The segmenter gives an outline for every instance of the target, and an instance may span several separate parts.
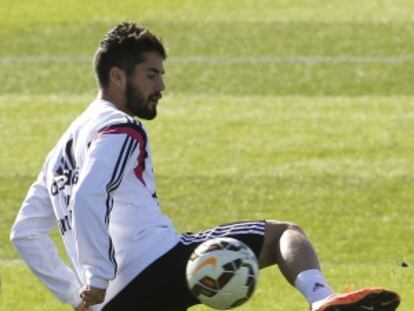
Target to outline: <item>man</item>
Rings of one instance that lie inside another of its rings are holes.
[[[11,240],[35,275],[63,302],[69,303],[78,311],[93,309],[100,310],[181,311],[200,302],[188,291],[185,278],[185,265],[193,249],[207,239],[219,236],[233,237],[247,243],[256,255],[261,268],[277,264],[286,279],[304,295],[314,311],[394,311],[400,303],[398,294],[381,288],[365,289],[341,295],[334,294],[321,272],[314,249],[302,230],[295,224],[275,220],[240,222],[223,225],[198,233],[178,234],[169,219],[161,213],[157,197],[148,136],[142,124],[133,117],[150,120],[156,117],[158,104],[164,87],[163,76],[166,53],[160,40],[147,30],[130,22],[120,24],[108,32],[102,41],[95,57],[95,70],[99,87],[98,97],[69,127],[47,158],[37,180],[31,187],[23,203],[11,232]],[[57,225],[73,268],[69,268],[59,257],[47,233]]]

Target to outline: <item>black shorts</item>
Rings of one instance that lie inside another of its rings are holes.
[[[185,272],[187,262],[191,254],[196,247],[203,242],[212,238],[225,236],[235,238],[247,244],[258,257],[262,248],[265,230],[265,221],[250,221],[248,222],[239,222],[223,225],[197,233],[184,233],[179,243],[169,251],[154,262],[138,275],[116,296],[102,309],[106,311],[183,311],[199,302],[190,292],[187,286]]]

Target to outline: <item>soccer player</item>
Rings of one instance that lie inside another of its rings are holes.
[[[245,221],[221,225],[198,233],[177,233],[171,221],[160,210],[152,164],[149,138],[143,124],[134,117],[150,120],[155,118],[164,87],[163,76],[166,53],[162,42],[147,29],[138,26],[131,21],[116,26],[106,34],[96,52],[94,64],[99,89],[98,96],[89,106],[69,127],[48,155],[37,179],[30,188],[11,231],[11,239],[25,261],[36,276],[60,300],[71,305],[76,311],[98,310],[183,311],[200,302],[190,294],[186,284],[185,269],[188,258],[197,245],[214,237],[225,236],[239,239],[248,245],[256,255],[261,268],[277,264],[285,278],[303,294],[314,311],[394,311],[401,301],[397,293],[381,288],[367,288],[345,294],[334,294],[322,273],[313,246],[300,228],[291,222],[272,220]],[[55,227],[59,228],[70,263],[70,268],[60,257],[48,234]]]

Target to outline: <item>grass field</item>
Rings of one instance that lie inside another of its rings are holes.
[[[355,1],[269,1],[153,1],[90,1],[21,1],[3,0],[0,11],[0,123],[3,133],[0,146],[0,274],[1,280],[0,311],[19,310],[51,311],[72,309],[59,303],[32,275],[8,241],[9,230],[30,183],[34,180],[47,153],[67,126],[95,96],[96,90],[91,65],[92,56],[100,39],[109,28],[122,20],[134,19],[151,28],[163,38],[169,50],[169,57],[165,65],[167,89],[160,105],[158,120],[145,123],[151,137],[161,207],[181,231],[199,230],[219,223],[242,219],[270,218],[287,219],[298,223],[305,229],[317,248],[325,274],[337,292],[367,286],[384,286],[397,290],[403,298],[400,311],[411,311],[414,306],[414,215],[412,190],[414,186],[414,1]],[[239,310],[307,310],[308,306],[299,294],[284,281],[277,269],[266,269],[261,275],[259,288],[253,299]],[[190,311],[208,311],[207,307],[197,306]]]

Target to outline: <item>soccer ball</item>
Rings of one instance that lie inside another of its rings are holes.
[[[221,237],[209,240],[199,245],[192,254],[187,264],[186,271],[187,282],[191,293],[204,304],[215,309],[230,309],[245,303],[252,295],[255,289],[259,273],[258,263],[255,255],[249,247],[242,242],[232,238]]]

